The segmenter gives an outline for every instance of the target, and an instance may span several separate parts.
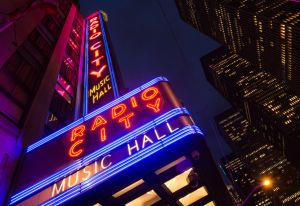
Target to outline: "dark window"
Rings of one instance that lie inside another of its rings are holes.
[[[58,22],[54,20],[52,16],[47,15],[47,16],[44,17],[42,21],[42,24],[48,29],[49,33],[51,33],[55,39],[56,41],[58,37],[62,28],[62,25]]]
[[[71,1],[67,0],[59,0],[59,7],[62,12],[63,12],[66,16],[68,12],[72,4],[71,5]]]
[[[34,67],[27,62],[18,52],[15,52],[1,69],[0,72],[0,88],[1,98],[0,96],[1,106],[0,111],[2,115],[6,116],[9,120],[13,121],[17,125],[21,124],[21,119],[25,112],[28,108],[35,93],[37,89],[38,83],[40,82],[41,76]]]
[[[36,28],[29,36],[29,40],[38,50],[40,52],[46,57],[49,59],[52,53],[52,49],[53,51],[52,45],[50,45],[40,33]]]
[[[61,127],[73,120],[73,113],[74,113],[72,105],[68,103],[64,97],[63,97],[55,90],[51,103],[50,108],[50,112],[57,118],[60,123],[61,121],[60,127]]]
[[[77,70],[74,65],[74,61],[70,58],[69,57],[65,57],[60,69],[60,74],[66,82],[68,82],[74,88],[76,88],[77,84]]]

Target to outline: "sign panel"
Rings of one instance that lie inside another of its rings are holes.
[[[86,23],[86,46],[85,50],[86,60],[85,69],[86,73],[85,75],[85,79],[88,84],[87,88],[85,88],[87,103],[85,106],[86,113],[93,111],[106,103],[118,97],[118,88],[116,84],[116,79],[115,79],[113,66],[112,64],[105,32],[101,13],[97,12],[87,18]]]
[[[168,142],[175,141],[172,136],[185,129],[187,125],[193,125],[190,121],[181,119],[188,117],[188,112],[182,106],[175,96],[164,78],[157,78],[144,85],[113,101],[93,112],[63,129],[47,137],[28,147],[24,165],[21,169],[22,179],[18,180],[19,184],[16,189],[17,192],[11,198],[11,205],[23,200],[30,196],[36,197],[36,193],[40,194],[42,192],[44,199],[39,195],[39,201],[52,198],[49,204],[55,204],[51,201],[61,198],[61,194],[72,191],[76,188],[80,191],[86,190],[82,186],[86,182],[103,175],[107,172],[110,174],[116,173],[129,166],[128,161],[136,161],[143,158],[136,159],[135,155],[153,151],[147,149],[155,146],[157,148],[166,146]],[[106,176],[94,181],[94,184],[98,184],[100,180],[106,180]],[[177,136],[175,138],[182,138],[189,133],[185,133],[185,135]],[[188,128],[192,131],[197,133],[197,129]],[[75,175],[76,182],[72,182],[72,177]],[[166,141],[164,144],[159,143]],[[120,169],[113,169],[115,167]]]
[[[35,204],[54,205],[66,201],[66,194],[71,193],[74,188],[78,187],[78,194],[106,180],[110,174],[116,174],[129,167],[133,160],[136,159],[135,163],[143,159],[143,156],[137,159],[136,156],[140,153],[149,154],[153,148],[157,147],[157,151],[172,141],[179,139],[197,131],[197,128],[191,128],[187,125],[192,125],[191,120],[186,116],[181,116],[150,129],[143,134],[139,135],[118,147],[102,155],[89,164],[77,171],[67,176],[44,189],[38,193],[19,204],[25,206]],[[118,166],[118,170],[114,169]],[[177,139],[173,138],[177,136]]]

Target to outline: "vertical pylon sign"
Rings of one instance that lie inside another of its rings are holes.
[[[114,70],[110,54],[109,47],[105,32],[104,24],[102,16],[101,11],[100,11],[93,14],[86,18],[85,59],[84,92],[85,90],[84,101],[84,115],[91,112],[118,97],[119,96],[117,82],[115,77]]]

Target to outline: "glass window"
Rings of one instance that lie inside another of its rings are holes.
[[[32,44],[46,57],[50,58],[52,51],[52,45],[49,44],[40,33],[36,28],[29,36],[29,39]]]
[[[192,168],[190,168],[188,169],[182,173],[165,182],[164,185],[173,193],[188,185],[189,183],[188,175],[192,170]]]
[[[195,202],[208,195],[207,191],[205,187],[201,187],[196,190],[179,199],[179,201],[183,206],[187,206],[190,205]]]
[[[70,104],[66,102],[66,101],[58,92],[54,92],[50,107],[50,110],[59,120],[60,121],[64,123],[68,122],[72,120],[73,112],[73,110]]]
[[[184,155],[183,157],[181,157],[165,166],[161,168],[156,171],[155,172],[156,175],[158,175],[169,169],[182,162],[187,159],[186,158]]]
[[[152,205],[157,202],[161,199],[154,190],[150,190],[152,191],[149,191],[137,198],[126,204],[124,205],[127,206],[148,206]]]
[[[61,25],[60,25],[50,16],[48,15],[43,18],[42,23],[48,30],[48,32],[52,34],[55,39],[57,40],[58,37],[61,29]]]
[[[14,102],[8,97],[2,93],[0,91],[0,98],[1,102],[0,113],[5,116],[12,121],[17,124],[20,122],[23,112],[22,108],[21,108]]]
[[[67,94],[69,93],[65,91],[61,85],[57,83],[55,87],[55,89],[59,95],[60,94],[70,105],[72,102],[72,100],[70,94]]]
[[[29,105],[34,95],[37,88],[38,84],[41,75],[36,72],[35,68],[31,65],[17,52],[15,52],[1,69],[0,72],[0,89],[1,95],[4,99],[0,99],[1,103],[3,102],[3,108],[2,115],[6,114],[8,118],[12,120],[19,125],[23,115]],[[9,105],[4,105],[4,102],[10,102],[15,109],[9,108],[16,111],[10,111],[5,108]]]
[[[114,198],[120,197],[121,196],[133,189],[144,183],[145,182],[141,179],[137,181],[128,186],[114,194],[113,195]]]
[[[65,91],[73,97],[74,97],[74,91],[72,86],[67,82],[66,82],[62,76],[58,75],[57,82],[58,82],[60,86],[62,86]]]
[[[208,203],[203,206],[216,206],[216,204],[212,201]]]

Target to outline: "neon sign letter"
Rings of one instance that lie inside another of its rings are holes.
[[[83,143],[84,140],[82,139],[78,139],[80,140],[75,141],[77,137],[82,137],[84,135],[85,129],[85,125],[79,125],[79,126],[73,129],[72,131],[71,142],[74,142],[70,148],[69,151],[69,156],[72,157],[76,157],[80,155],[83,151],[83,149],[78,149],[80,150],[75,151],[76,147]]]

